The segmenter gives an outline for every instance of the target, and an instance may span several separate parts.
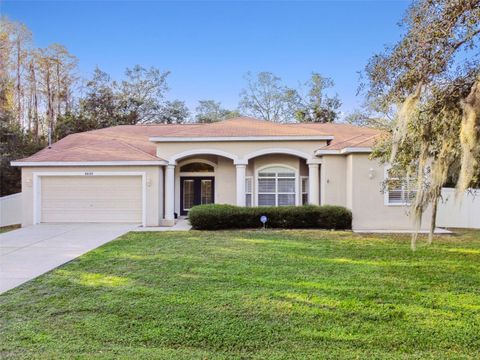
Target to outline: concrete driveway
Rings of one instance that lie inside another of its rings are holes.
[[[138,227],[136,224],[40,224],[0,234],[0,293],[4,292],[34,278],[71,260],[120,236]]]

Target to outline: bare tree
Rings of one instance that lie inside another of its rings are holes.
[[[5,51],[2,61],[2,65],[5,75],[12,73],[15,79],[15,84],[13,93],[15,105],[14,115],[18,123],[24,127],[24,103],[25,99],[24,94],[24,73],[27,68],[27,60],[29,52],[31,48],[32,39],[32,35],[29,29],[22,23],[10,21],[5,17],[0,18],[0,25],[2,36],[2,52]]]
[[[36,77],[38,53],[34,50],[30,55],[29,66],[29,70],[27,79],[29,86],[29,96],[28,119],[28,130],[32,132],[37,142],[39,138],[39,105],[37,87],[37,77]]]
[[[190,113],[184,101],[176,100],[171,101],[166,101],[161,107],[158,118],[155,119],[154,123],[177,124],[185,123],[188,120]]]
[[[152,67],[148,69],[144,68],[139,65],[137,65],[132,68],[127,68],[125,72],[126,79],[122,81],[117,92],[125,112],[132,118],[132,124],[154,122],[161,115],[162,109],[162,103],[165,93],[168,89],[166,80],[170,72],[161,72],[159,69]]]
[[[231,118],[240,116],[240,113],[236,110],[229,110],[222,107],[221,103],[213,100],[200,100],[199,104],[196,108],[196,121],[200,123],[210,123],[219,121]]]
[[[333,80],[318,73],[313,72],[308,82],[307,80],[298,92],[299,96],[298,104],[295,113],[297,120],[301,122],[313,122],[322,123],[333,122],[338,119],[341,102],[337,94],[329,96],[326,91],[334,86]]]
[[[66,48],[58,44],[51,45],[44,49],[34,49],[32,41],[32,35],[30,31],[24,24],[1,17],[0,22],[0,74],[5,91],[5,98],[1,111],[8,111],[10,118],[14,118],[22,129],[33,132],[38,141],[42,131],[41,121],[45,120],[49,129],[53,131],[57,117],[66,112],[70,105],[72,89],[77,79],[75,75],[78,60],[68,52]]]
[[[270,121],[277,122],[292,122],[295,118],[295,112],[298,106],[299,98],[296,90],[287,87],[283,85],[280,78],[269,72],[261,72],[256,75],[252,75],[249,71],[245,77],[248,86],[240,92],[240,102],[239,107],[242,113]]]
[[[77,59],[69,53],[67,49],[60,44],[54,44],[44,49],[40,49],[37,59],[38,65],[40,91],[43,95],[45,99],[47,127],[53,134],[57,118],[67,107],[68,98],[67,94],[71,92],[71,87],[76,79],[74,72],[77,66]]]

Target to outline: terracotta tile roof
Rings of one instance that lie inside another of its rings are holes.
[[[344,140],[340,140],[332,141],[330,145],[319,148],[322,150],[340,150],[346,148],[350,148],[354,147],[359,148],[359,147],[366,148],[372,147],[375,143],[375,142],[379,135],[377,134],[371,135],[373,134],[360,134]]]
[[[157,127],[158,134],[152,131],[151,137],[237,137],[260,136],[327,136],[332,134],[325,132],[320,126],[314,126],[307,129],[299,124],[284,124],[278,123],[246,117],[240,117],[219,122],[207,124],[201,124],[181,125],[166,131],[161,127]]]
[[[306,124],[300,124],[296,125],[307,129],[311,127],[321,127],[324,132],[334,135],[334,139],[327,145],[319,148],[319,150],[341,150],[345,148],[370,148],[374,146],[377,139],[384,134],[384,131],[371,128],[360,127],[348,124],[338,124],[332,123],[322,124],[308,123]]]
[[[91,161],[156,161],[161,160],[156,155],[156,145],[148,140],[148,129],[143,126],[121,126],[104,129],[91,131],[70,135],[53,144],[50,148],[46,148],[27,158],[20,160],[22,162],[68,162]]]
[[[27,158],[18,161],[23,162],[72,162],[95,161],[154,161],[163,160],[156,156],[157,144],[148,140],[152,137],[236,137],[261,136],[333,136],[334,138],[329,145],[320,149],[339,149],[347,147],[365,147],[372,146],[376,137],[382,133],[377,130],[357,127],[344,124],[318,124],[310,123],[280,124],[244,117],[209,124],[155,125],[125,125],[96,130],[70,135],[35,154]]]

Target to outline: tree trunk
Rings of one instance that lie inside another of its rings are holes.
[[[27,115],[28,119],[27,130],[29,134],[31,134],[32,122],[32,110],[33,96],[30,89],[29,97],[28,100],[28,104]]]
[[[62,93],[61,89],[60,70],[60,62],[57,58],[56,69],[57,85],[56,92],[57,96],[56,94],[57,107],[56,116],[59,116],[61,113],[61,97]],[[56,123],[56,118],[55,121]]]
[[[70,92],[66,84],[65,89],[65,113],[69,113],[70,111],[71,104],[70,103],[71,99],[70,98]]]
[[[50,133],[52,136],[53,138],[53,131],[55,127],[56,121],[56,111],[55,106],[56,98],[56,94],[54,90],[51,90],[51,99],[50,104],[51,108],[50,112],[51,116],[50,127]]]
[[[430,225],[430,229],[428,239],[428,244],[431,245],[433,241],[434,232],[436,227],[436,220],[438,204],[439,197],[437,196],[434,201],[432,205],[432,212]]]
[[[31,78],[32,93],[33,99],[33,119],[34,135],[38,143],[39,137],[39,129],[38,108],[38,98],[36,82],[36,78],[35,67],[32,59],[30,64]]]
[[[16,43],[17,53],[16,74],[17,81],[16,81],[17,103],[17,119],[19,124],[23,127],[22,118],[22,107],[21,82],[21,73],[20,69],[21,65],[21,43],[19,38],[18,37]]]
[[[51,89],[50,76],[50,69],[47,69],[46,78],[47,106],[47,110],[48,128],[51,132],[53,129],[53,98]]]

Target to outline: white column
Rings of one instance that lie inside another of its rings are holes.
[[[308,195],[309,203],[313,205],[319,205],[319,164],[308,164],[309,170],[309,174],[308,185],[309,183]]]
[[[245,206],[246,202],[245,201],[246,194],[245,196],[245,185],[246,169],[246,165],[244,164],[236,164],[236,205],[239,206]]]
[[[174,220],[174,201],[175,195],[174,197],[175,192],[174,188],[175,180],[175,165],[167,165],[165,175],[165,192],[164,196],[165,200],[165,220],[173,222]]]

